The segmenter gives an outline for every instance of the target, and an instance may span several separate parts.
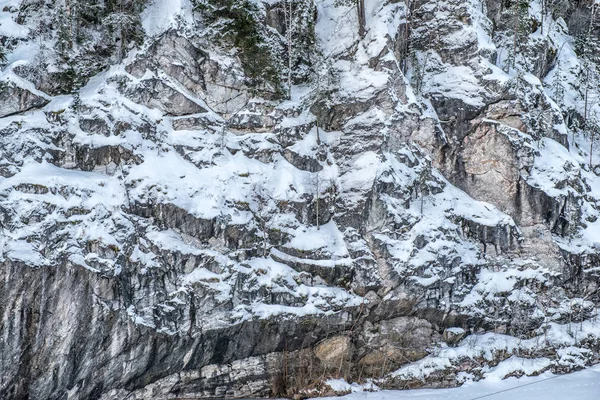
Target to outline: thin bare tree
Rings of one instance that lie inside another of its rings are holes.
[[[356,6],[358,15],[359,33],[360,38],[364,38],[364,37],[366,33],[366,18],[365,11],[364,0],[356,0]]]

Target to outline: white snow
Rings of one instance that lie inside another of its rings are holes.
[[[343,378],[337,379],[330,379],[325,382],[331,389],[337,393],[352,392],[350,393],[369,391],[374,391],[380,389],[372,381],[368,380],[365,384],[349,383]]]
[[[14,7],[18,9],[19,5],[19,0],[2,0],[0,3],[0,37],[5,36],[17,38],[26,38],[29,32],[29,28],[23,25],[19,25],[14,19],[18,16],[18,12],[2,11],[5,10],[9,10]]]
[[[193,7],[190,0],[153,0],[141,14],[142,24],[143,28],[147,35],[151,37],[159,35],[171,28],[175,26],[180,18],[188,22],[192,21]]]
[[[348,257],[348,253],[343,236],[334,222],[330,221],[329,223],[320,226],[319,228],[315,227],[302,228],[297,230],[294,237],[287,245],[292,248],[303,251],[319,250],[331,256],[333,260],[341,258]]]
[[[476,107],[480,107],[484,105],[484,101],[482,97],[482,88],[478,80],[474,77],[474,72],[470,67],[462,66],[451,66],[445,65],[445,71],[437,73],[426,78],[424,84],[423,91],[433,95],[437,94],[444,96],[461,100],[465,103]]]
[[[315,31],[319,40],[324,54],[328,57],[333,57],[349,48],[355,41],[358,37],[358,23],[356,14],[352,5],[338,5],[332,1],[321,1],[316,2],[318,19],[315,27]]]
[[[334,398],[325,398],[329,400],[410,400],[414,399],[427,400],[472,400],[482,398],[489,400],[597,400],[600,395],[600,366],[566,375],[553,375],[547,372],[535,377],[511,378],[500,381],[492,378],[477,382],[469,382],[458,388],[446,389],[431,389],[396,391],[362,392],[353,393],[346,396]],[[336,387],[347,387],[342,385],[336,385]]]

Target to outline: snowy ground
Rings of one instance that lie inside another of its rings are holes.
[[[528,377],[519,379],[511,378],[504,380],[487,380],[474,383],[468,383],[458,388],[449,389],[366,392],[359,392],[348,395],[341,398],[348,400],[399,400],[410,399],[433,400],[474,400],[478,399],[495,400],[600,400],[600,364],[592,368],[566,375],[555,375],[548,373],[535,377]],[[340,398],[328,398],[331,400]]]

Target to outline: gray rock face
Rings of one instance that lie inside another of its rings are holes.
[[[239,64],[233,58],[224,63],[222,59],[214,59],[216,53],[203,51],[212,47],[206,40],[198,38],[187,38],[176,31],[169,31],[161,39],[150,46],[145,54],[141,55],[131,64],[127,68],[128,72],[146,82],[144,75],[149,72],[157,75],[159,84],[166,79],[171,80],[181,87],[184,92],[189,93],[205,102],[210,109],[218,113],[231,114],[241,109],[251,99],[250,90],[246,83],[246,78]],[[155,101],[161,101],[162,96],[156,94],[145,94]],[[144,87],[151,83],[144,83],[139,91],[146,93]],[[180,111],[176,115],[182,115],[195,113]],[[179,110],[179,106],[173,103],[172,110]],[[218,54],[219,58],[228,58],[227,54]]]
[[[144,81],[126,92],[128,97],[137,102],[149,108],[157,108],[168,115],[179,116],[206,112],[206,110],[199,104],[163,81],[159,79],[151,78]]]
[[[33,93],[29,90],[19,86],[10,81],[0,81],[0,118],[28,111],[32,109],[42,107],[49,102],[47,99]]]
[[[600,334],[590,327],[598,304],[598,184],[594,159],[600,156],[575,122],[586,99],[580,60],[569,44],[559,50],[570,29],[549,14],[544,19],[562,30],[523,34],[518,56],[511,64],[513,14],[497,1],[375,1],[369,8],[365,36],[360,38],[353,2],[297,2],[296,22],[310,31],[288,31],[283,3],[266,1],[244,29],[267,31],[272,36],[260,45],[281,53],[272,82],[251,80],[243,70],[240,52],[248,50],[215,38],[215,25],[188,9],[165,10],[155,1],[142,10],[145,43],[72,95],[52,96],[35,91],[30,81],[0,86],[0,397],[20,399],[154,399],[317,395],[325,379],[342,377],[351,382],[375,378],[381,387],[456,386],[464,373],[481,379],[482,363],[495,365],[511,355],[552,359],[546,367],[560,372],[592,362]],[[30,36],[9,38],[10,52],[26,55],[43,36],[29,26]],[[513,335],[519,344],[493,352],[477,351],[476,338],[507,343]],[[9,63],[1,74],[9,77],[30,59]],[[288,76],[288,51],[295,51],[297,70]],[[531,27],[541,23],[540,10],[527,10]],[[285,86],[289,78],[293,84],[286,98],[272,88]],[[58,71],[33,71],[43,83]],[[572,328],[575,322],[590,333],[584,341]],[[588,103],[590,120],[600,109]],[[552,339],[559,330],[569,343]],[[588,96],[600,95],[597,87],[588,87]],[[544,339],[545,348],[525,346]],[[459,358],[448,355],[455,347],[462,351]],[[568,16],[580,12],[569,5]]]

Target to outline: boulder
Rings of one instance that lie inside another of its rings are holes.
[[[327,365],[332,366],[338,365],[343,362],[351,359],[354,352],[354,347],[349,336],[336,336],[325,340],[316,346],[315,351],[315,356],[321,361]]]

